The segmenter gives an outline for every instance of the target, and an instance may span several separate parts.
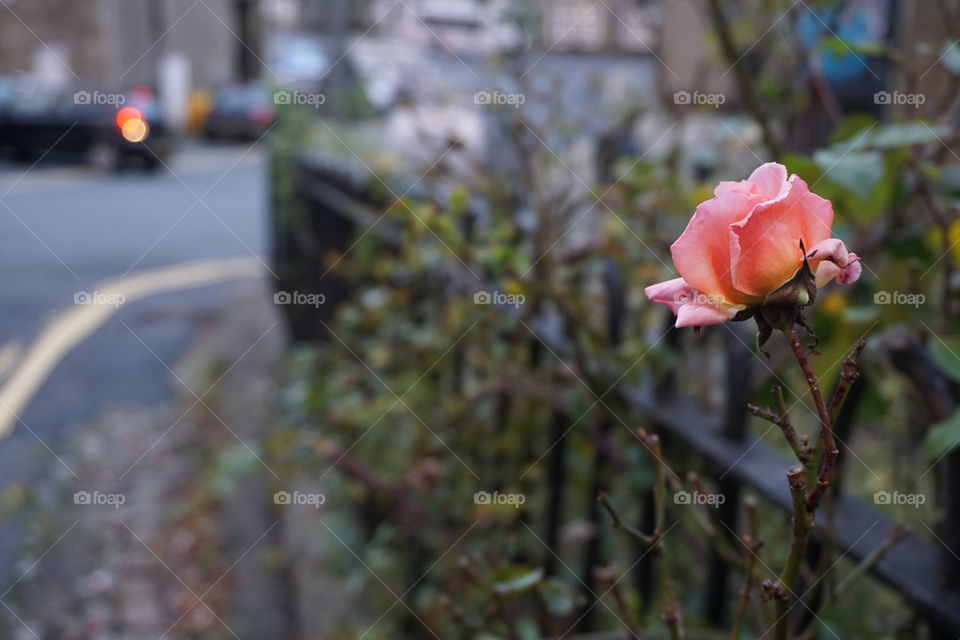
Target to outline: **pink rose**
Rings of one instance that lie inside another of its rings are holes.
[[[767,163],[757,168],[746,181],[721,182],[715,190],[715,197],[699,205],[683,233],[671,246],[673,261],[681,277],[647,287],[644,292],[652,301],[669,307],[677,316],[676,327],[713,325],[731,320],[741,311],[764,304],[768,296],[793,279],[804,263],[803,245],[817,288],[835,279],[843,284],[857,281],[861,272],[859,257],[848,251],[841,241],[831,237],[833,210],[830,201],[810,192],[805,182],[794,174],[788,180],[785,166],[775,163]],[[799,306],[810,304],[801,300]]]

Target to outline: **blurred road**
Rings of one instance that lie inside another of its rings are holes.
[[[92,332],[57,358],[22,411],[18,409],[9,435],[0,442],[0,494],[14,483],[30,484],[31,479],[52,473],[69,477],[74,473],[56,456],[70,427],[112,406],[147,406],[167,401],[176,382],[170,369],[203,328],[204,319],[233,288],[261,281],[267,270],[260,262],[266,251],[267,201],[264,151],[246,146],[197,146],[183,149],[171,159],[169,168],[150,175],[136,171],[118,174],[99,174],[84,166],[42,162],[36,166],[0,164],[0,394],[23,380],[31,344],[50,333],[55,340],[34,344],[34,354],[48,355],[59,348],[57,330],[43,332],[53,320],[74,317],[93,307],[74,304],[78,292],[96,292],[107,279],[120,287],[151,280],[142,274],[189,262],[244,258],[223,263],[238,276],[197,288],[175,285],[153,296],[150,291],[91,324]],[[0,581],[7,581],[17,537],[5,528],[0,536]],[[191,266],[175,270],[180,281],[190,280]],[[237,358],[252,345],[237,345]]]

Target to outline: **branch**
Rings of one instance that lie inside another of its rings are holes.
[[[757,503],[753,497],[747,497],[744,501],[748,525],[748,533],[742,536],[742,541],[748,550],[747,564],[745,582],[739,598],[734,623],[731,634],[731,640],[739,640],[742,626],[754,581],[754,569],[756,558],[756,553],[762,544],[758,539]]]
[[[813,522],[812,512],[807,508],[805,473],[804,465],[798,464],[793,466],[787,471],[787,475],[793,507],[793,532],[789,554],[783,571],[775,584],[765,583],[764,599],[777,598],[776,617],[776,630],[775,639],[780,640],[787,640],[788,636],[789,609],[787,608],[808,541]]]
[[[631,537],[643,544],[651,547],[657,543],[657,535],[651,536],[643,533],[637,529],[624,522],[618,513],[610,503],[606,493],[602,491],[597,495],[597,500],[609,515],[613,521],[614,527],[623,531]]]
[[[771,389],[772,394],[777,402],[779,415],[752,404],[747,405],[748,411],[753,415],[764,419],[778,426],[783,433],[786,440],[795,454],[799,462],[807,466],[813,453],[804,436],[798,436],[791,422],[781,388],[775,384]]]
[[[801,636],[801,640],[813,640],[816,635],[817,627],[813,622],[821,618],[849,589],[851,585],[873,568],[887,553],[901,541],[912,534],[911,528],[897,525],[889,531],[880,545],[858,563],[836,586],[829,594],[815,615],[811,623]]]
[[[683,640],[684,634],[682,623],[682,610],[680,602],[674,597],[672,580],[670,574],[669,560],[666,551],[666,546],[663,541],[666,519],[666,477],[667,467],[662,456],[662,450],[660,438],[655,434],[649,434],[642,429],[638,429],[637,434],[648,450],[653,459],[656,470],[656,478],[654,488],[655,516],[655,534],[659,540],[654,549],[659,557],[659,563],[660,591],[664,600],[661,616],[668,628],[671,640]]]
[[[841,369],[840,376],[833,394],[829,409],[829,415],[831,423],[835,422],[850,390],[854,382],[859,379],[860,375],[858,368],[859,359],[866,344],[865,338],[861,338],[856,344],[844,361]]]
[[[818,438],[816,448],[823,447],[822,465],[820,463],[820,473],[815,485],[806,497],[807,508],[811,513],[816,509],[832,478],[834,466],[839,452],[836,446],[832,427],[832,423],[821,392],[817,378],[809,362],[805,349],[793,328],[789,328],[783,332],[803,372],[815,404],[820,422],[820,430]],[[818,455],[813,462],[819,462]]]
[[[755,92],[755,79],[740,63],[744,54],[739,53],[735,44],[729,22],[723,12],[720,0],[710,0],[709,5],[711,18],[724,54],[734,75],[744,106],[760,127],[765,146],[770,154],[776,159],[782,155],[781,145],[774,135],[768,118]]]

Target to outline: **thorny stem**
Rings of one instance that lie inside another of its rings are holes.
[[[756,552],[762,544],[758,539],[757,512],[757,504],[755,499],[748,497],[744,502],[748,525],[748,533],[742,539],[749,552],[747,558],[745,582],[739,598],[730,640],[739,640],[742,626],[754,581],[754,569],[756,557]]]
[[[809,511],[814,511],[819,504],[820,500],[831,480],[836,460],[839,453],[835,442],[830,415],[826,407],[817,378],[811,366],[804,347],[792,327],[783,331],[802,370],[815,404],[820,422],[820,429],[817,445],[818,450],[822,444],[823,450],[822,462],[815,486],[811,488],[806,497],[806,503]],[[814,457],[814,468],[820,461],[819,456]]]

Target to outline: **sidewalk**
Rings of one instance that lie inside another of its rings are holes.
[[[75,430],[55,472],[38,486],[7,491],[5,520],[22,523],[29,541],[14,573],[21,578],[2,600],[18,620],[2,635],[13,638],[127,639],[186,638],[293,638],[289,585],[275,551],[283,529],[269,498],[274,477],[263,458],[262,441],[276,422],[272,409],[279,359],[286,344],[266,280],[235,285],[212,314],[205,314],[198,340],[170,374],[179,390],[169,405],[115,407]]]

